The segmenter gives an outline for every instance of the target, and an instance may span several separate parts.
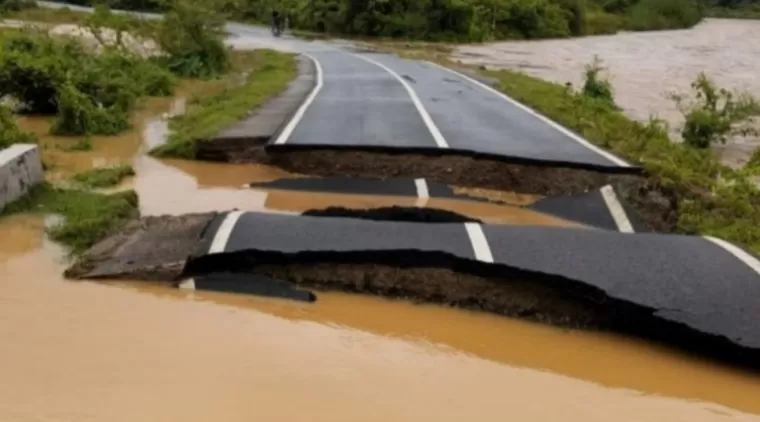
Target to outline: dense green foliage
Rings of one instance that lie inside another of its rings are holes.
[[[596,144],[619,154],[634,162],[639,163],[651,174],[653,183],[674,191],[679,199],[678,231],[688,234],[712,235],[747,246],[756,252],[760,252],[760,191],[740,172],[732,170],[721,164],[711,150],[696,148],[670,140],[663,124],[655,119],[644,125],[627,118],[620,110],[610,106],[609,101],[574,92],[561,85],[537,79],[518,72],[500,71],[487,73],[499,80],[501,89],[514,98],[536,109],[566,127],[570,128]]]
[[[20,143],[36,143],[36,138],[33,134],[25,132],[19,130],[14,119],[10,108],[0,103],[0,150],[13,144]]]
[[[760,19],[760,0],[712,0],[709,4],[708,14],[715,17],[736,18]]]
[[[193,0],[172,0],[158,29],[157,38],[158,43],[165,55],[161,58],[166,67],[174,73],[183,77],[207,78],[220,76],[230,70],[230,54],[224,43],[224,15],[215,9],[216,3],[207,1]]]
[[[43,33],[21,32],[0,37],[0,97],[9,96],[19,101],[22,111],[39,114],[58,114],[52,129],[55,134],[66,135],[101,134],[115,134],[129,127],[129,113],[135,106],[138,99],[144,95],[167,95],[173,92],[175,80],[168,72],[150,61],[117,49],[107,49],[101,54],[94,54],[83,47],[78,41],[71,39],[56,39]]]
[[[701,18],[700,0],[221,0],[206,7],[227,13],[230,18],[269,23],[272,9],[278,9],[289,17],[292,27],[303,30],[355,36],[392,37],[449,41],[483,41],[499,39],[563,37],[616,32],[622,29],[640,30],[688,27],[698,23]],[[112,0],[111,7],[135,10],[152,11],[170,9],[171,2],[159,0]],[[78,4],[86,4],[93,0],[72,0]]]
[[[698,148],[707,148],[716,143],[725,143],[729,136],[739,134],[743,135],[758,134],[752,125],[746,125],[750,120],[760,114],[760,105],[754,97],[745,93],[734,93],[716,86],[703,72],[691,85],[695,93],[692,102],[687,104],[685,96],[677,95],[673,96],[685,118],[685,123],[682,133],[683,138],[687,145]]]
[[[6,13],[20,11],[29,8],[34,7],[34,0],[0,0],[0,16]]]
[[[434,40],[469,41],[481,41],[510,38],[535,38],[562,37],[615,32],[624,28],[643,29],[659,29],[663,27],[685,27],[695,25],[699,20],[698,0],[537,0],[290,0],[282,2],[271,0],[248,0],[246,13],[250,18],[266,21],[268,12],[273,7],[284,9],[290,15],[294,27],[314,31],[362,36],[401,37]]]
[[[628,28],[635,30],[658,30],[682,28],[690,27],[698,23],[702,17],[702,12],[694,0],[640,0],[631,8]]]

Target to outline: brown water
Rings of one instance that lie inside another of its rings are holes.
[[[34,420],[131,422],[135,420],[249,421],[254,419],[300,421],[421,421],[460,421],[470,417],[498,421],[510,416],[521,420],[646,421],[688,421],[760,420],[749,413],[760,413],[760,379],[631,340],[607,335],[562,330],[503,318],[457,310],[339,294],[320,294],[317,304],[304,304],[228,295],[181,291],[137,283],[112,286],[61,280],[61,250],[42,239],[40,217],[18,216],[0,221],[0,230],[23,241],[0,249],[0,338],[4,339],[0,354],[0,420],[11,422]]]
[[[679,137],[684,118],[670,98],[669,93],[689,94],[691,90],[690,85],[700,72],[704,72],[724,88],[744,90],[760,97],[760,78],[756,77],[760,64],[760,20],[708,19],[691,29],[666,31],[624,33],[615,35],[556,40],[504,42],[459,47],[454,54],[454,58],[464,63],[520,70],[534,76],[560,83],[572,82],[576,87],[581,86],[585,66],[597,55],[603,62],[615,91],[616,102],[633,118],[644,121],[654,114],[671,124],[674,140]],[[754,149],[760,145],[760,139],[738,137],[719,149],[725,163],[733,165],[743,165]]]
[[[19,215],[0,219],[0,340],[0,421],[16,422],[34,420],[131,422],[136,420],[231,421],[269,420],[306,421],[459,421],[471,418],[502,421],[506,417],[539,421],[567,420],[698,421],[736,420],[760,421],[760,384],[760,378],[618,336],[568,331],[482,314],[366,297],[320,293],[317,304],[303,304],[229,295],[182,291],[138,283],[109,285],[62,280],[63,251],[43,238],[44,222],[41,216]],[[291,212],[331,205],[354,206],[415,205],[418,199],[245,190],[241,184],[291,176],[275,168],[156,160],[138,155],[144,146],[127,135],[121,140],[95,140],[96,150],[74,158],[61,158],[59,167],[69,174],[103,160],[134,161],[138,176],[129,183],[140,195],[142,212],[155,215],[235,208]],[[427,203],[491,221],[514,224],[570,225],[556,218],[512,207],[433,199]]]

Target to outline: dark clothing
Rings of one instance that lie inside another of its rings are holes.
[[[272,22],[273,30],[277,33],[275,34],[279,34],[281,30],[281,17],[279,12],[277,11],[273,11],[272,14]]]

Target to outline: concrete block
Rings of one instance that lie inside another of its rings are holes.
[[[44,173],[39,149],[37,145],[31,144],[16,144],[4,149],[0,150],[0,211],[8,204],[17,200],[26,194],[30,188],[44,180]]]

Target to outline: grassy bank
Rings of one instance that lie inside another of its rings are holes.
[[[103,188],[117,186],[126,178],[135,175],[134,169],[129,165],[117,165],[119,166],[95,168],[78,173],[73,177],[73,181],[87,188]]]
[[[297,74],[296,61],[294,56],[270,50],[257,50],[253,52],[238,53],[234,65],[238,70],[235,76],[228,77],[226,87],[216,94],[201,99],[190,105],[186,113],[173,119],[169,125],[172,131],[167,143],[151,151],[152,156],[193,159],[196,155],[196,142],[210,138],[243,118],[270,98],[284,91]],[[240,80],[241,71],[244,78]]]
[[[655,121],[644,124],[629,119],[607,102],[576,94],[561,85],[545,81],[513,71],[483,72],[498,80],[500,89],[513,98],[535,109],[550,118],[580,134],[592,142],[643,166],[651,175],[653,182],[660,186],[673,190],[679,198],[679,231],[688,234],[713,235],[745,246],[760,254],[760,193],[743,175],[722,165],[710,150],[700,150],[670,141],[664,127]]]
[[[129,220],[138,215],[138,202],[137,195],[132,191],[122,192],[111,195],[103,195],[84,190],[69,190],[56,188],[46,183],[36,187],[24,198],[6,207],[0,215],[5,215],[22,212],[34,212],[56,214],[60,215],[64,218],[63,222],[54,226],[49,229],[49,234],[52,239],[69,247],[74,254],[82,252],[109,234],[119,229]]]

